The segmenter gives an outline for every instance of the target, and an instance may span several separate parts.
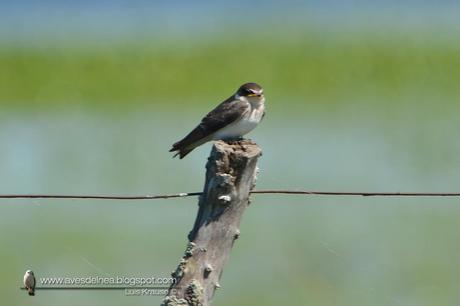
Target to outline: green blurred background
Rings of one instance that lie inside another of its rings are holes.
[[[351,191],[459,191],[460,174],[459,105],[460,55],[458,3],[451,1],[308,1],[164,2],[142,1],[47,1],[0,2],[0,193],[157,194],[198,191],[203,188],[204,166],[211,147],[208,143],[182,160],[172,159],[168,147],[190,130],[208,110],[233,93],[243,82],[256,81],[266,88],[267,117],[250,136],[264,149],[257,188]],[[450,198],[361,198],[267,195],[257,195],[240,225],[242,235],[235,245],[215,297],[215,305],[457,305],[460,298],[459,199]],[[158,305],[163,297],[126,297],[122,291],[39,291],[33,299],[19,289],[25,269],[33,269],[37,277],[132,276],[167,277],[176,266],[186,244],[186,236],[193,224],[197,198],[149,201],[0,200],[1,305]]]

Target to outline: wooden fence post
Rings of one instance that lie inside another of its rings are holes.
[[[223,141],[217,141],[213,147],[206,167],[207,171],[204,189],[199,201],[199,209],[194,226],[188,237],[189,241],[184,254],[178,266],[171,275],[178,280],[171,285],[162,305],[167,306],[210,306],[215,291],[219,287],[219,280],[233,244],[239,236],[239,224],[245,209],[249,203],[249,192],[254,186],[258,169],[257,161],[261,153],[260,148],[253,142],[249,140],[242,140],[227,143]]]

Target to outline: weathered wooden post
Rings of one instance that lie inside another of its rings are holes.
[[[245,209],[249,203],[249,192],[254,187],[257,173],[257,161],[261,153],[260,148],[253,142],[249,140],[242,140],[228,143],[218,140],[214,145],[208,160],[205,184],[203,192],[199,200],[199,209],[194,226],[188,237],[189,241],[184,254],[178,266],[172,275],[178,281],[170,287],[167,295],[163,301],[162,306],[205,306],[210,305],[215,291],[219,286],[219,280],[233,244],[239,236],[239,224]]]

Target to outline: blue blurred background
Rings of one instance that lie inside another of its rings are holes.
[[[257,188],[351,191],[459,191],[460,144],[458,123],[460,82],[459,3],[452,1],[233,1],[170,2],[164,1],[0,1],[0,193],[157,194],[198,191],[203,188],[204,168],[211,144],[204,145],[182,160],[172,159],[168,147],[191,129],[207,111],[232,94],[243,82],[254,81],[264,86],[267,98],[267,115],[262,124],[250,135],[263,149]],[[215,305],[457,305],[459,298],[459,228],[460,206],[456,198],[361,198],[267,195],[256,195],[241,224],[242,235],[235,245],[215,297]],[[186,236],[193,224],[197,198],[147,201],[0,200],[0,259],[3,264],[0,286],[2,304],[69,305],[159,305],[162,297],[127,297],[120,291],[39,291],[34,299],[19,290],[25,269],[33,269],[37,277],[132,276],[167,277],[176,266],[186,244]]]

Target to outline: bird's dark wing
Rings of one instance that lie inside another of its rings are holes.
[[[211,135],[241,117],[244,112],[249,111],[250,105],[237,100],[236,101],[233,96],[220,104],[203,118],[200,124],[181,140],[175,143],[170,151],[179,151],[180,158],[182,158],[197,146],[209,140]]]
[[[215,132],[221,129],[240,118],[244,113],[250,109],[250,105],[241,101],[237,100],[236,101],[233,96],[228,99],[220,104],[203,118],[199,126],[210,134]]]

